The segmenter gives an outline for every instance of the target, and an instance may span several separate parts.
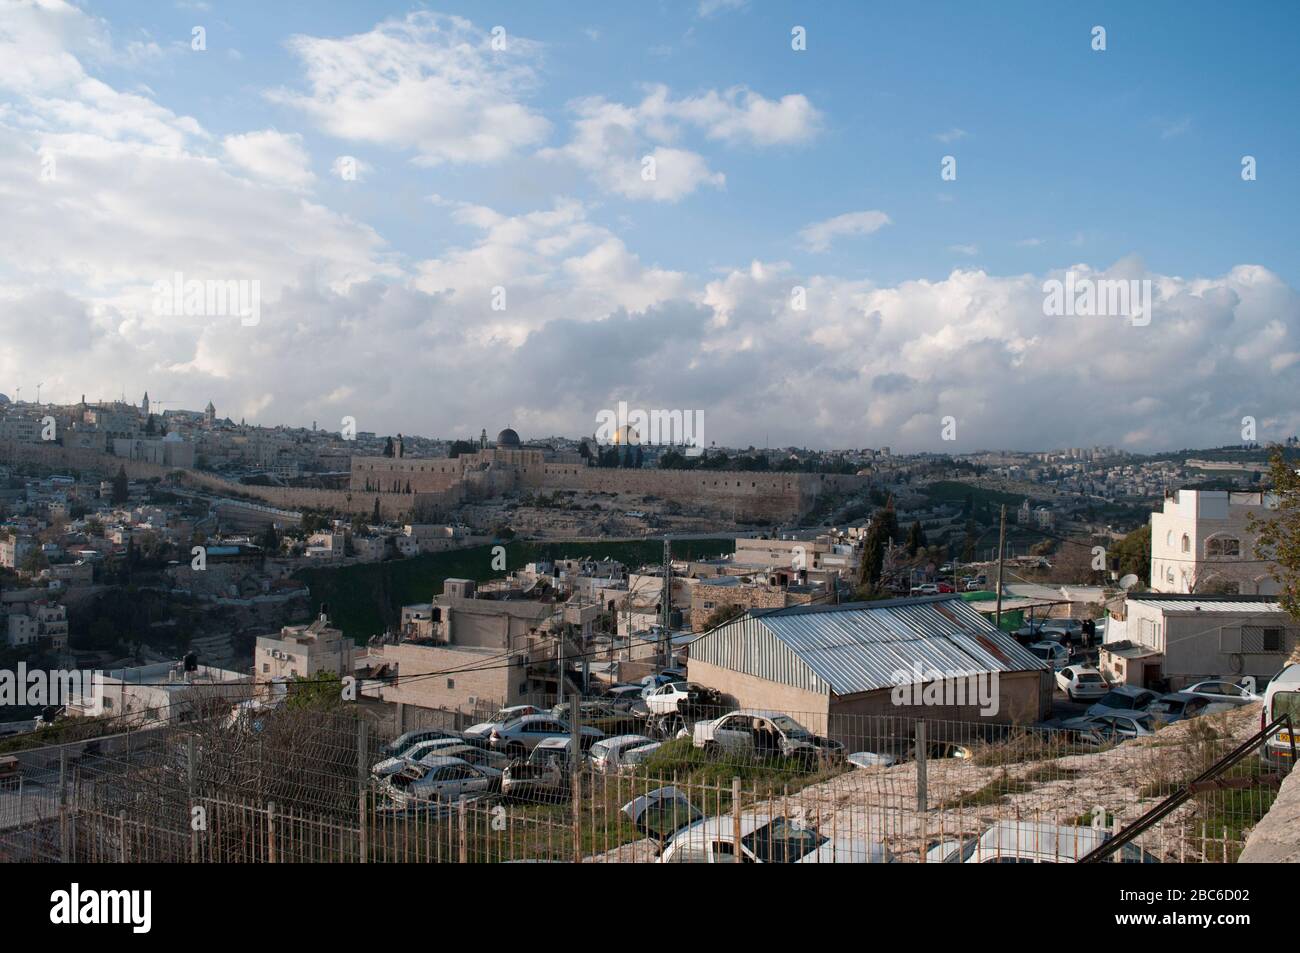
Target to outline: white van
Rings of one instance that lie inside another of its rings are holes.
[[[1261,750],[1261,757],[1270,764],[1290,766],[1293,762],[1293,750],[1300,745],[1300,663],[1292,663],[1285,668],[1269,684],[1265,692],[1261,721],[1261,730],[1281,715],[1290,715],[1293,730],[1289,736],[1284,728],[1273,732]]]

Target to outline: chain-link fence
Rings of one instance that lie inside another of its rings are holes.
[[[19,771],[0,786],[0,859],[39,861],[277,862],[716,861],[903,862],[1076,859],[1174,793],[1259,729],[1257,707],[1172,724],[1132,740],[1068,730],[896,717],[692,708],[652,715],[638,706],[581,699],[575,727],[571,703],[528,711],[383,713],[361,706],[273,710],[234,728],[220,722],[143,729],[18,753]],[[1119,860],[1234,861],[1250,829],[1269,808],[1281,775],[1254,755],[1194,789],[1192,797],[1122,851]]]

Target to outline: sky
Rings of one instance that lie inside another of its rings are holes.
[[[55,401],[150,396],[157,409],[204,407],[249,423],[303,425],[459,438],[512,425],[525,438],[590,434],[605,408],[703,410],[705,441],[728,446],[880,447],[955,452],[1110,445],[1138,451],[1241,443],[1245,417],[1261,443],[1300,433],[1300,266],[1297,251],[1300,62],[1293,56],[1300,6],[1257,3],[1246,16],[1206,3],[805,4],[732,0],[630,4],[152,3],[0,2],[0,392]],[[1047,288],[1069,281],[1149,283],[1147,313],[1049,308]],[[166,306],[176,281],[257,284],[256,318],[210,300],[186,314]]]

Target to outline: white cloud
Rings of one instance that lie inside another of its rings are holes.
[[[887,225],[892,224],[888,215],[878,210],[867,210],[847,213],[822,221],[810,224],[800,230],[799,235],[804,247],[813,252],[826,252],[836,238],[853,235],[869,235]]]
[[[533,88],[541,46],[528,39],[507,34],[505,50],[492,50],[490,33],[463,19],[421,11],[377,24],[370,32],[336,39],[298,35],[291,38],[288,47],[302,62],[309,91],[277,90],[267,94],[275,101],[294,106],[313,119],[321,129],[338,138],[414,151],[418,163],[496,161],[543,140],[550,126],[543,117],[518,100],[521,92]]]
[[[971,243],[957,244],[949,245],[948,248],[951,251],[965,256],[972,257],[979,253],[979,245]]]
[[[308,188],[314,181],[310,158],[302,143],[300,134],[283,134],[271,129],[243,134],[228,136],[223,141],[224,152],[231,161],[257,178],[293,189]]]
[[[954,127],[942,132],[934,134],[934,138],[941,143],[948,144],[961,140],[969,135],[966,130]]]
[[[723,188],[726,175],[713,169],[701,153],[675,145],[690,131],[732,146],[768,146],[801,143],[816,135],[821,117],[806,97],[794,93],[772,101],[742,86],[722,92],[711,90],[698,96],[673,99],[667,86],[651,85],[640,103],[629,106],[597,96],[578,100],[569,105],[575,116],[570,141],[562,147],[540,150],[543,158],[572,163],[585,170],[600,189],[630,198],[674,203],[703,186]]]

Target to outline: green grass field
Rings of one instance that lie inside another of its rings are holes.
[[[492,546],[484,546],[349,567],[304,569],[295,574],[309,586],[313,609],[327,602],[332,620],[350,637],[359,642],[398,624],[402,605],[428,602],[442,591],[443,579],[466,578],[481,582],[504,575],[492,567]],[[535,560],[571,557],[612,558],[632,568],[662,561],[663,542],[656,540],[591,543],[557,542],[517,542],[505,544],[507,570],[518,569]],[[734,542],[729,538],[674,541],[673,558],[701,558],[734,551]]]

